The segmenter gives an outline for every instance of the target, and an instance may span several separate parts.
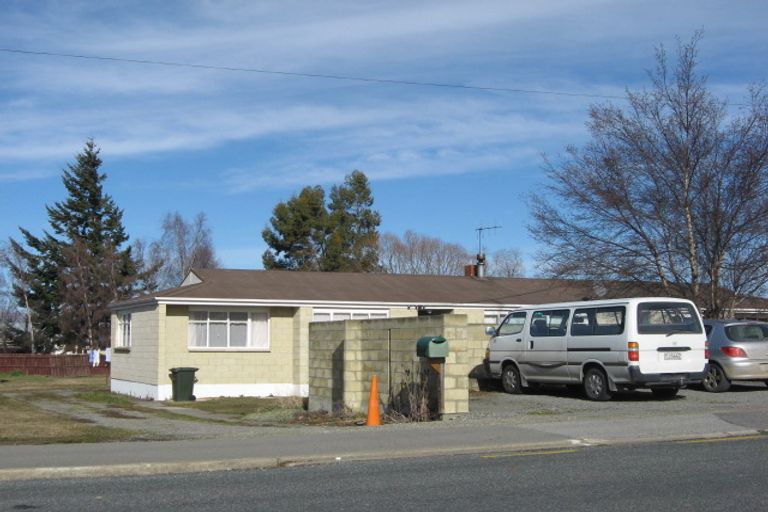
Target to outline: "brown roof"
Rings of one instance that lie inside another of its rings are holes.
[[[158,292],[115,304],[117,308],[152,300],[170,299],[175,302],[190,299],[276,301],[290,301],[310,303],[339,302],[385,304],[433,305],[437,304],[460,305],[501,305],[531,304],[575,300],[595,295],[590,282],[546,279],[512,278],[477,278],[473,277],[309,272],[209,269],[196,269],[192,271],[202,282]]]
[[[538,304],[580,300],[587,297],[594,299],[658,295],[653,290],[619,282],[603,282],[596,285],[593,281],[528,278],[484,278],[453,276],[398,275],[390,274],[212,269],[195,269],[191,272],[202,282],[161,291],[114,304],[115,309],[155,301],[179,302],[220,301],[248,301],[309,304],[338,303],[368,303],[372,305],[403,304],[416,306],[459,305],[495,306],[506,307],[525,304]],[[751,297],[740,304],[740,308],[768,308],[768,301],[762,298]]]

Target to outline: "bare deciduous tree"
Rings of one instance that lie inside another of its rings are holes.
[[[220,264],[216,256],[211,235],[211,230],[207,225],[207,220],[204,213],[198,213],[192,222],[187,222],[177,211],[166,215],[162,223],[163,233],[161,239],[152,243],[148,249],[148,264],[155,264],[162,261],[157,277],[157,284],[162,288],[179,286],[191,268],[218,268]]]
[[[381,266],[384,272],[396,274],[434,275],[463,275],[465,265],[472,261],[473,256],[461,245],[445,242],[439,239],[421,235],[409,230],[401,239],[396,235],[389,233],[380,236],[379,243],[379,257]]]
[[[621,280],[671,295],[690,297],[712,317],[725,316],[743,297],[761,292],[768,281],[768,154],[768,102],[763,89],[751,88],[748,103],[738,114],[729,115],[724,104],[707,91],[706,78],[696,72],[698,33],[688,44],[679,43],[679,58],[675,69],[670,69],[663,47],[657,51],[657,66],[651,74],[651,91],[628,92],[628,106],[598,105],[591,108],[588,126],[593,139],[581,149],[569,146],[565,160],[557,165],[546,162],[550,185],[547,193],[532,197],[534,223],[530,226],[531,235],[547,247],[540,256],[549,275],[606,280]]]
[[[524,266],[520,252],[516,249],[503,249],[493,253],[489,259],[488,264],[487,275],[494,277],[522,277],[524,274]]]
[[[25,263],[23,257],[15,251],[11,245],[7,244],[0,247],[0,330],[0,337],[4,338],[3,342],[7,342],[14,337],[17,345],[27,347],[33,354],[35,350],[35,329],[32,320],[33,311],[29,304],[29,292],[27,284],[18,278],[11,270],[12,267],[25,271]],[[21,300],[17,300],[17,296],[21,297]]]

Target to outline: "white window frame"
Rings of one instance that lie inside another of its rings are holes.
[[[388,319],[390,316],[390,309],[354,309],[332,308],[313,308],[313,322],[326,322],[344,320]],[[317,320],[315,316],[319,314],[329,315],[329,320]],[[349,314],[349,318],[337,318],[340,316],[344,316]]]
[[[117,316],[118,320],[117,331],[116,348],[130,348],[132,344],[132,317],[131,313],[119,313]]]
[[[510,310],[484,310],[483,325],[492,325],[499,326],[506,317],[509,314]],[[493,321],[488,321],[492,318],[493,316]]]
[[[187,347],[189,351],[212,352],[269,352],[271,348],[271,317],[267,309],[222,308],[216,307],[196,307],[189,310],[187,334]],[[227,313],[226,323],[227,341],[227,346],[210,346],[210,324],[224,323],[219,320],[211,320],[210,313]],[[242,321],[233,321],[229,318],[232,313],[247,314],[246,329],[246,346],[231,346],[231,325],[242,323]],[[192,331],[195,325],[199,325],[203,322],[192,320],[193,313],[206,313],[206,346],[200,346],[192,345],[193,336]],[[255,333],[252,325],[256,320],[255,315],[264,316],[266,322],[265,345],[259,346],[253,346]]]

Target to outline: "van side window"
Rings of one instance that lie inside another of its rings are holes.
[[[522,332],[526,317],[526,312],[513,312],[507,316],[497,330],[497,335],[510,335]]]
[[[615,307],[587,308],[579,309],[575,310],[571,326],[571,336],[612,335],[624,333],[625,317],[625,306],[617,306]]]
[[[530,336],[564,336],[566,332],[566,327],[570,312],[568,309],[558,310],[535,311],[532,316],[530,331]]]

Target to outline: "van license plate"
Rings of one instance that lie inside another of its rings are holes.
[[[680,352],[664,352],[663,355],[663,359],[666,360],[682,360],[682,353]]]

